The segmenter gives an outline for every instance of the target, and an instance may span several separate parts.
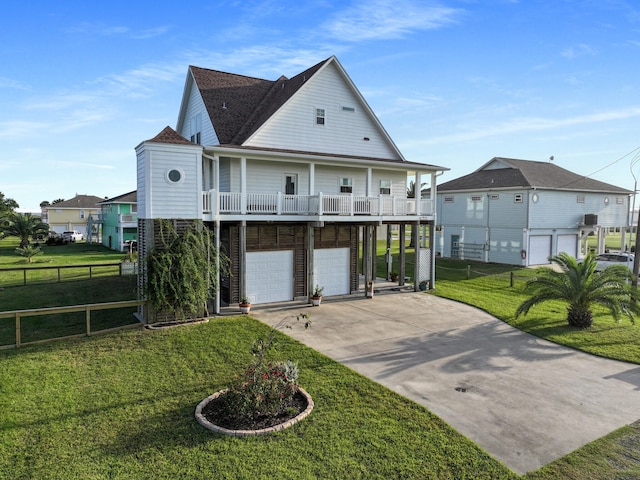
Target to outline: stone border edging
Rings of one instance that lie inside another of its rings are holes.
[[[195,412],[195,417],[199,424],[208,429],[221,434],[238,437],[263,435],[283,430],[292,426],[308,416],[314,408],[314,403],[310,395],[302,388],[298,386],[298,391],[307,399],[307,405],[306,409],[295,417],[285,422],[268,428],[253,430],[233,430],[224,428],[209,422],[202,413],[203,408],[212,400],[225,393],[226,389],[222,390],[211,395],[200,402],[197,406]]]

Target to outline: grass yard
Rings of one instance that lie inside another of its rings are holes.
[[[233,374],[248,363],[251,343],[266,333],[267,327],[248,317],[218,317],[205,324],[156,331],[132,330],[102,336],[0,352],[0,478],[12,479],[214,479],[398,479],[514,479],[518,477],[425,409],[287,337],[281,335],[276,358],[299,360],[301,385],[312,395],[317,406],[309,417],[293,427],[271,436],[250,438],[228,438],[202,428],[194,419],[194,408],[204,397],[223,387]]]

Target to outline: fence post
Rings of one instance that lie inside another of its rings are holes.
[[[16,321],[15,323],[16,327],[16,331],[15,338],[16,348],[20,347],[21,340],[20,329],[20,314],[16,312]]]
[[[23,271],[23,285],[26,286],[27,282],[27,271],[26,267]]]
[[[61,281],[61,269],[59,266],[57,269],[58,279],[58,283],[62,282]]]
[[[88,305],[85,309],[86,328],[87,336],[90,336],[91,332],[91,328],[90,321],[91,311],[89,306]]]
[[[470,278],[471,271],[470,270],[470,265],[467,265],[466,273],[466,277],[468,281]]]
[[[514,284],[514,272],[510,272],[510,287],[513,288]]]

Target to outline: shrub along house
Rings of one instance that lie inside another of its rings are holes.
[[[436,251],[439,256],[526,266],[548,264],[548,257],[563,251],[579,259],[586,250],[587,235],[598,234],[598,252],[604,251],[604,235],[609,228],[627,228],[629,219],[629,196],[631,191],[576,174],[551,163],[503,158],[494,158],[474,172],[438,186],[438,224],[436,230]]]
[[[406,199],[408,176],[435,187],[436,175],[447,168],[406,161],[337,59],[332,56],[290,79],[283,76],[273,81],[190,66],[188,70],[176,130],[169,127],[137,146],[139,248],[142,256],[154,245],[154,227],[159,219],[201,220],[214,231],[216,241],[231,260],[231,276],[221,280],[221,288],[213,310],[218,311],[220,304],[236,303],[246,295],[253,304],[308,299],[315,285],[323,285],[325,296],[355,293],[375,277],[375,229],[390,224],[399,225],[403,235],[405,225],[433,227],[436,200]],[[429,280],[432,276],[431,250],[418,248],[415,272],[407,272],[419,280]]]

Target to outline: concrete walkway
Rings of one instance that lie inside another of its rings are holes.
[[[250,315],[272,326],[286,316],[309,311],[313,322],[311,330],[295,329],[283,332],[425,407],[519,474],[539,468],[612,431],[640,419],[640,366],[599,358],[548,342],[515,329],[479,310],[462,304],[423,293],[395,292],[377,295],[372,299],[351,297],[347,299],[324,300],[321,306],[315,308],[302,304],[254,306]]]

